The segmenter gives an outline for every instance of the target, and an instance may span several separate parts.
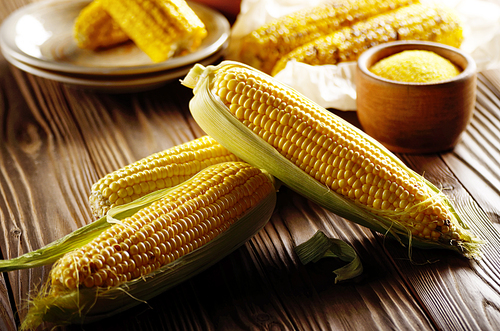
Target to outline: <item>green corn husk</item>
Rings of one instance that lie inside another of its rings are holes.
[[[52,264],[65,254],[90,242],[114,223],[132,215],[139,210],[150,205],[150,204],[159,199],[174,188],[166,188],[151,193],[127,204],[113,208],[104,216],[94,222],[90,223],[47,245],[36,250],[8,260],[0,260],[0,272],[5,272],[32,268]]]
[[[273,183],[275,188],[253,208],[249,210],[225,231],[204,245],[147,275],[112,287],[83,288],[55,296],[51,295],[49,285],[45,283],[35,298],[31,300],[27,315],[21,326],[21,330],[34,329],[43,322],[50,322],[59,325],[78,323],[91,323],[111,316],[131,308],[146,301],[188,279],[216,263],[242,245],[263,228],[270,218],[274,210],[276,202],[276,190],[279,185],[272,176],[265,172]],[[84,245],[96,237],[107,228],[166,195],[179,186],[151,193],[133,202],[108,211],[108,215],[38,250],[13,259],[0,261],[0,271],[9,271],[46,265],[54,262],[66,253]]]
[[[338,239],[329,238],[321,231],[317,231],[310,239],[294,248],[295,252],[299,258],[302,264],[306,265],[311,262],[317,262],[322,259],[330,257],[337,258],[347,263],[346,265],[332,271],[337,275],[335,278],[335,283],[354,278],[362,274],[363,270],[362,264],[355,250],[349,245],[343,241]]]
[[[211,84],[216,72],[224,66],[238,66],[253,70],[257,70],[249,66],[233,61],[225,61],[218,65],[205,67],[199,64],[195,65],[181,83],[186,86],[193,89],[194,95],[190,102],[190,108],[192,115],[203,130],[227,149],[244,161],[267,171],[288,187],[321,206],[347,219],[383,234],[394,238],[411,250],[412,247],[427,248],[442,248],[456,251],[469,258],[480,257],[480,247],[483,241],[470,232],[468,227],[456,211],[447,197],[434,185],[410,169],[399,159],[378,142],[347,122],[340,120],[364,137],[366,142],[375,146],[384,154],[390,156],[406,173],[424,183],[433,192],[448,205],[462,231],[469,238],[458,245],[450,245],[435,241],[426,240],[412,236],[410,231],[402,224],[389,217],[374,214],[367,208],[355,203],[330,189],[307,174],[281,154],[272,146],[240,122],[211,90]],[[263,74],[267,79],[271,80],[284,89],[292,89],[276,80],[271,76]],[[328,116],[337,116],[323,108],[321,109]]]

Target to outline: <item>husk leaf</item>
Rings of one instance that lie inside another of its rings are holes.
[[[111,209],[108,214],[93,222],[82,227],[59,239],[39,249],[8,260],[0,260],[0,272],[4,272],[37,267],[53,263],[65,254],[86,244],[92,240],[118,220],[120,220],[132,215],[138,210],[148,205],[157,200],[169,192],[173,188],[167,188],[153,192],[130,203]]]
[[[281,154],[265,141],[234,117],[218,97],[212,93],[210,84],[218,69],[224,66],[240,66],[256,70],[246,65],[231,61],[225,61],[217,66],[209,66],[195,65],[182,82],[185,86],[193,88],[194,95],[189,104],[191,114],[202,129],[227,149],[243,160],[255,166],[266,170],[290,188],[312,201],[342,217],[376,231],[394,238],[404,245],[422,248],[443,248],[456,251],[469,258],[476,257],[480,254],[479,246],[484,242],[467,231],[468,227],[456,212],[449,200],[432,184],[409,168],[382,145],[378,142],[344,120],[343,122],[354,130],[367,138],[368,142],[374,145],[391,158],[410,175],[423,182],[440,198],[444,199],[456,217],[465,234],[469,236],[468,242],[463,243],[460,247],[433,241],[428,241],[412,236],[408,229],[390,217],[382,217],[336,193],[307,174]],[[327,110],[323,109],[325,114],[332,116]],[[274,81],[279,85],[286,86],[276,81]]]
[[[310,239],[294,248],[295,252],[299,258],[302,264],[306,265],[311,262],[317,262],[321,259],[331,257],[338,258],[345,262],[349,262],[346,265],[332,271],[337,275],[335,279],[335,283],[351,279],[362,274],[363,270],[363,266],[355,250],[348,244],[341,240],[327,237],[322,231],[317,231]]]

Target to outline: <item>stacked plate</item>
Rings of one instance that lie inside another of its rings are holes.
[[[78,48],[73,38],[73,24],[81,9],[91,2],[88,0],[50,0],[33,3],[14,12],[4,21],[0,29],[0,45],[2,53],[11,64],[31,74],[80,87],[113,92],[125,92],[149,89],[184,76],[195,63],[210,64],[221,58],[229,40],[230,26],[226,18],[220,13],[200,4],[193,2],[188,3],[207,27],[208,35],[196,51],[183,56],[177,56],[163,62],[154,63],[131,41],[105,50],[93,51]]]

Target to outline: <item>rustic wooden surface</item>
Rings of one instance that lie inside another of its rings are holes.
[[[450,252],[414,250],[410,262],[407,249],[377,234],[326,211],[285,188],[280,190],[278,204],[271,220],[261,232],[239,249],[209,269],[148,302],[119,315],[93,324],[68,326],[60,330],[402,330],[498,330],[500,323],[500,239],[498,235],[500,216],[500,69],[479,74],[476,113],[461,142],[452,152],[432,155],[401,155],[402,159],[411,167],[445,189],[446,193],[459,203],[468,204],[470,200],[487,214],[492,224],[487,236],[490,241],[481,260],[472,262]],[[105,174],[147,155],[192,139],[204,134],[189,115],[188,102],[193,92],[176,81],[151,91],[121,95],[100,93],[78,89],[31,75],[12,67],[0,55],[0,258],[12,258],[41,247],[90,222],[91,218],[87,201],[91,184]],[[293,252],[294,247],[307,239],[319,229],[329,236],[345,240],[355,248],[365,266],[363,275],[351,281],[335,284],[332,269],[338,262],[326,261],[304,266]],[[47,278],[48,266],[33,269],[0,274],[0,330],[15,331],[26,312],[26,299]],[[0,9],[0,21],[30,0],[3,0]],[[355,122],[354,113],[337,113]]]

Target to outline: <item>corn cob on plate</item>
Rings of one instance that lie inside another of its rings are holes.
[[[74,28],[74,37],[79,48],[94,50],[115,46],[129,40],[128,36],[103,8],[98,0],[94,0],[82,9],[75,21]]]
[[[158,73],[165,76],[196,62],[204,61],[212,56],[220,53],[226,49],[229,37],[230,27],[229,23],[223,15],[204,5],[189,1],[189,5],[205,25],[208,34],[196,50],[186,55],[173,57],[166,61],[155,63],[141,50],[131,42],[126,42],[118,46],[94,51],[77,47],[73,34],[75,20],[83,9],[93,2],[89,0],[43,0],[23,7],[13,13],[2,22],[0,33],[0,45],[3,53],[12,59],[31,68],[21,70],[43,70],[66,79],[65,83],[71,84],[79,78],[83,80],[82,84],[88,85],[93,83],[100,84],[103,79],[111,78],[107,84],[119,87],[122,81],[114,82],[122,78],[124,84],[133,80],[145,80],[149,78],[148,74]],[[20,29],[15,27],[24,26],[23,22],[30,22],[47,33],[33,34],[31,29]]]
[[[217,66],[204,67],[197,64],[183,80],[184,85],[193,89],[194,96],[190,102],[191,113],[201,128],[225,147],[243,160],[268,171],[287,186],[338,215],[386,235],[392,236],[408,247],[443,248],[454,250],[470,258],[478,256],[481,240],[468,230],[448,199],[438,188],[410,169],[379,143],[359,130],[273,78],[249,66],[234,62],[226,61]]]
[[[192,52],[200,46],[202,41],[207,35],[207,30],[204,23],[191,8],[185,0],[98,0],[100,5],[134,43],[150,57],[153,62],[162,62],[175,55]]]
[[[115,314],[138,304],[185,280],[215,263],[249,239],[265,225],[273,212],[276,200],[276,184],[272,176],[246,163],[240,162],[225,162],[208,167],[190,179],[174,187],[152,193],[153,197],[143,196],[143,205],[134,204],[130,210],[124,210],[111,225],[104,217],[96,223],[91,223],[86,230],[70,235],[59,242],[41,249],[27,257],[0,262],[0,270],[5,271],[25,268],[22,262],[32,260],[31,267],[50,263],[55,257],[59,258],[53,266],[49,276],[50,284],[46,283],[32,301],[26,318],[20,329],[32,329],[45,320],[57,324],[92,322]],[[73,243],[72,251],[68,249],[68,242]],[[62,251],[69,252],[60,258]]]

